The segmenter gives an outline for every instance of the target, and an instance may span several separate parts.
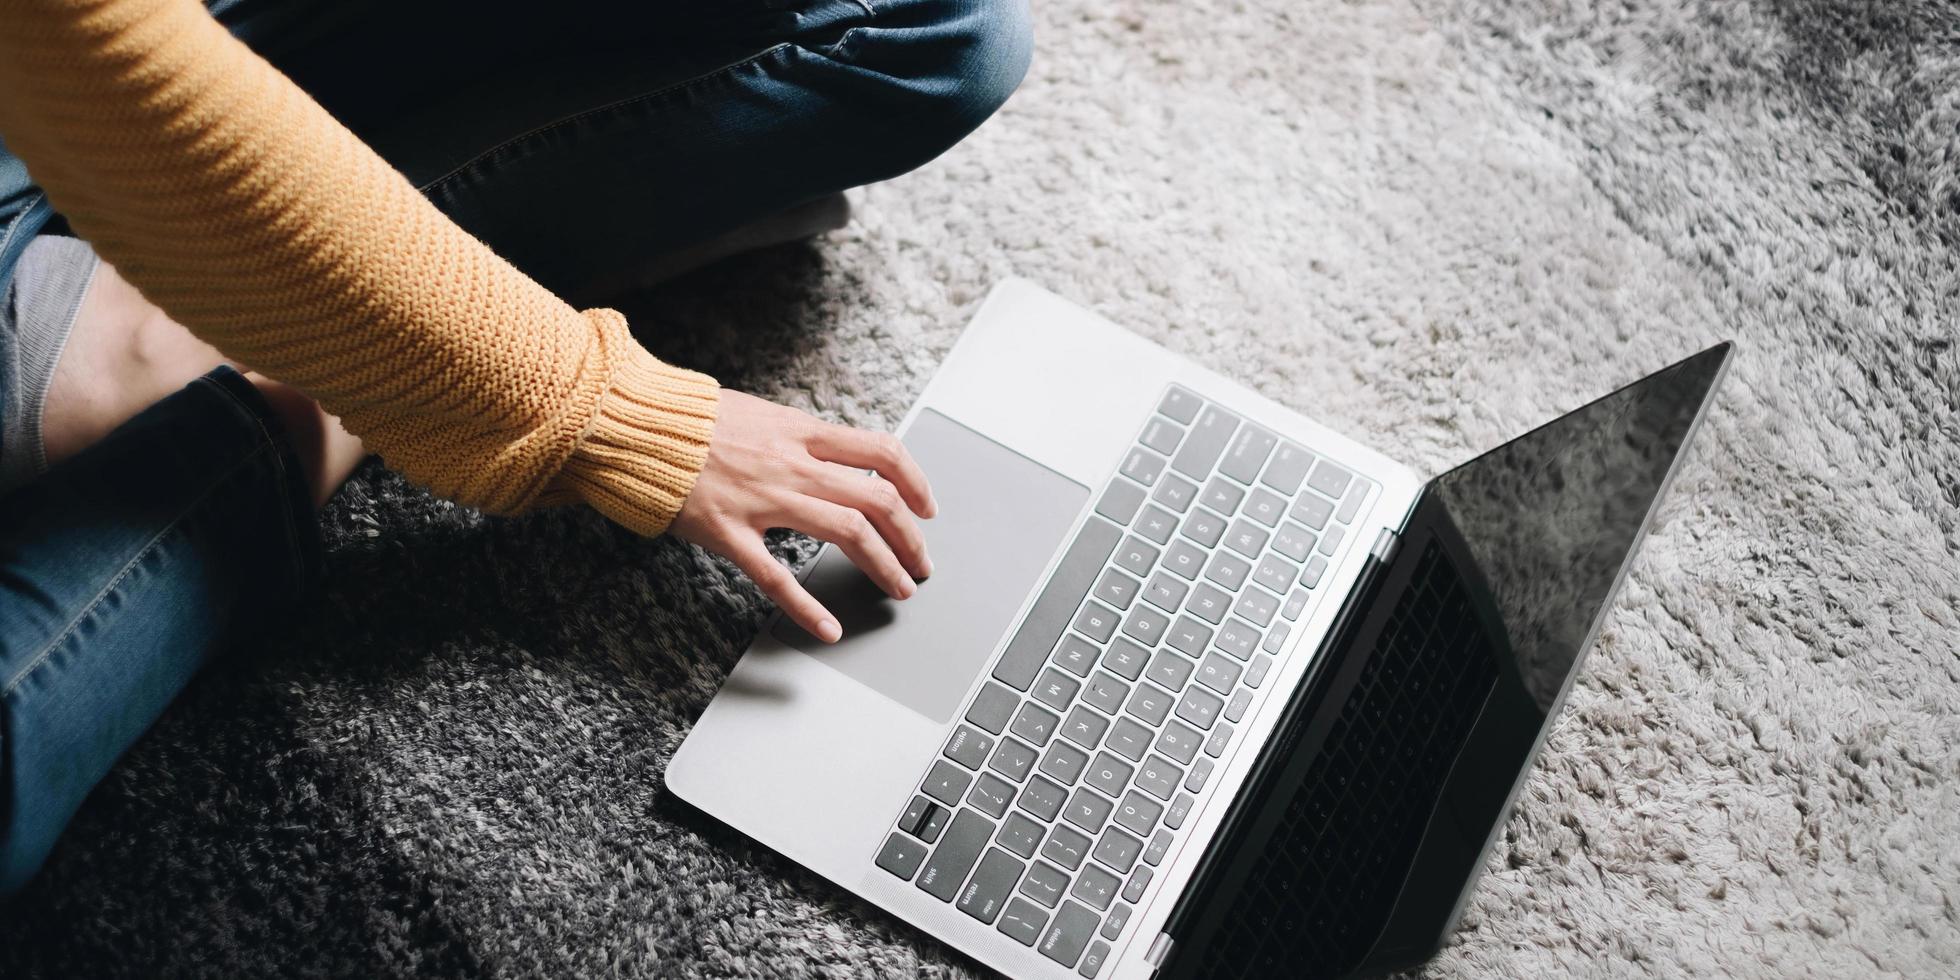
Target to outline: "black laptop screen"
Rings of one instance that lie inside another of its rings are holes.
[[[1596,621],[1606,605],[1647,517],[1730,350],[1725,344],[1689,358],[1528,433],[1439,477],[1431,488],[1459,530],[1488,587],[1510,647],[1493,651],[1512,660],[1499,669],[1519,679],[1542,716],[1550,714]]]

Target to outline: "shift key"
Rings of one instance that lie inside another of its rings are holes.
[[[991,836],[994,827],[974,810],[962,808],[940,842],[927,861],[923,871],[916,880],[919,887],[942,901],[952,901]]]

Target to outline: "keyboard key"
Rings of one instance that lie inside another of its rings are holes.
[[[1256,689],[1261,686],[1274,662],[1274,658],[1268,655],[1262,654],[1253,660],[1246,671],[1245,682],[1249,688]]]
[[[1202,508],[1194,508],[1184,521],[1182,528],[1182,534],[1206,548],[1214,548],[1225,533],[1226,520]]]
[[[1301,577],[1301,584],[1308,589],[1317,587],[1326,569],[1328,564],[1325,558],[1316,556],[1306,564]]]
[[[1020,699],[1011,691],[997,683],[989,682],[983,685],[968,710],[965,720],[994,735],[999,735],[1005,727]]]
[[[1324,528],[1333,512],[1333,504],[1311,492],[1302,492],[1289,511],[1289,517],[1313,530],[1318,531]]]
[[[1122,704],[1129,691],[1129,686],[1107,672],[1099,671],[1087,682],[1082,695],[1083,702],[1107,714],[1113,715],[1119,712]]]
[[[924,782],[923,791],[948,806],[957,806],[965,793],[972,778],[952,763],[944,760],[936,760]]]
[[[1070,893],[1071,897],[1082,901],[1099,911],[1107,909],[1114,900],[1122,884],[1121,879],[1104,868],[1092,863],[1084,867]]]
[[[1245,516],[1269,529],[1274,528],[1279,524],[1287,508],[1286,500],[1262,488],[1254,489],[1244,512]]]
[[[918,887],[942,901],[951,901],[977,860],[993,831],[992,824],[973,810],[961,809],[945,836],[933,850],[917,880]]]
[[[1186,615],[1178,618],[1167,633],[1166,642],[1173,648],[1190,656],[1197,657],[1202,652],[1212,636],[1212,629],[1191,616]]]
[[[1240,619],[1235,618],[1226,621],[1219,629],[1216,639],[1217,648],[1238,660],[1243,661],[1250,657],[1257,645],[1260,635],[1258,629]]]
[[[1213,477],[1206,485],[1199,499],[1201,503],[1222,515],[1234,514],[1245,495],[1244,489],[1221,477]]]
[[[1351,524],[1358,513],[1366,495],[1366,484],[1358,482],[1353,491],[1344,498],[1336,515],[1335,519],[1343,524]]]
[[[1170,545],[1165,553],[1163,568],[1181,577],[1187,581],[1195,580],[1203,567],[1205,554],[1182,537]]]
[[[1189,764],[1196,755],[1203,738],[1199,733],[1180,723],[1172,721],[1160,734],[1154,746],[1156,750],[1184,764]]]
[[[1231,604],[1231,598],[1213,586],[1200,584],[1194,590],[1192,595],[1185,605],[1186,611],[1215,626],[1222,621]]]
[[[937,806],[923,795],[916,795],[898,820],[897,826],[899,830],[916,835],[925,821],[927,814]]]
[[[926,856],[927,850],[926,846],[901,834],[892,833],[875,860],[878,866],[903,879],[910,880]]]
[[[1122,535],[1116,525],[1091,516],[1080,529],[994,668],[993,677],[1018,691],[1026,691],[1063,632],[1066,623],[1086,594]]]
[[[1124,762],[1108,750],[1098,753],[1088,770],[1086,784],[1092,786],[1113,798],[1119,797],[1128,783],[1134,771],[1134,767]]]
[[[1048,706],[1058,710],[1063,710],[1073,703],[1082,683],[1059,669],[1051,667],[1047,669],[1033,687],[1032,692],[1035,698]]]
[[[1137,837],[1113,826],[1104,831],[1093,852],[1094,858],[1114,869],[1119,874],[1128,873],[1135,863],[1144,845]]]
[[[1152,754],[1140,765],[1136,777],[1136,784],[1138,788],[1160,800],[1169,801],[1178,783],[1182,779],[1183,770],[1161,756]]]
[[[1059,721],[1059,716],[1030,701],[1024,704],[1011,725],[1010,730],[1014,735],[1038,747],[1046,744],[1052,736]]]
[[[1317,536],[1298,524],[1288,521],[1282,523],[1276,531],[1271,542],[1274,551],[1295,562],[1305,561],[1312,550],[1317,540]]]
[[[1125,476],[1145,486],[1153,485],[1163,470],[1166,461],[1164,457],[1141,447],[1132,448],[1120,467],[1120,472]]]
[[[1239,664],[1216,653],[1207,656],[1198,669],[1198,679],[1200,683],[1223,695],[1228,695],[1236,683],[1242,669]]]
[[[1016,783],[1021,782],[1026,776],[1036,757],[1036,751],[1012,738],[1002,740],[989,764],[989,768],[1003,774]]]
[[[1070,875],[1044,862],[1037,861],[1030,868],[1019,889],[1021,893],[1048,908],[1052,908],[1059,903],[1070,882]]]
[[[1178,526],[1177,516],[1154,505],[1147,505],[1140,516],[1136,520],[1133,529],[1145,538],[1155,544],[1162,545],[1168,542]]]
[[[1058,816],[1066,798],[1066,790],[1041,776],[1034,776],[1022,791],[1017,803],[1023,809],[1046,822],[1051,822]]]
[[[1051,832],[1042,852],[1044,858],[1072,871],[1079,867],[1088,854],[1091,839],[1065,825],[1057,825]]]
[[[1289,621],[1297,620],[1299,616],[1303,611],[1310,595],[1305,589],[1294,589],[1281,609],[1282,618]]]
[[[1280,601],[1278,597],[1256,586],[1247,588],[1240,596],[1234,608],[1234,613],[1261,627],[1270,623],[1277,612]]]
[[[1161,816],[1164,806],[1135,790],[1130,790],[1118,805],[1115,815],[1116,822],[1141,837],[1150,833]]]
[[[1000,913],[1025,867],[1022,862],[1000,848],[993,848],[988,850],[970,880],[960,892],[956,907],[970,916],[984,923],[991,924]]]
[[[952,816],[952,811],[945,807],[933,804],[928,811],[924,822],[917,835],[928,844],[934,843],[938,840]]]
[[[1276,624],[1270,629],[1261,645],[1261,649],[1268,653],[1277,653],[1288,637],[1291,628],[1289,624],[1282,622]]]
[[[1322,459],[1314,467],[1307,481],[1308,486],[1332,499],[1339,500],[1346,491],[1352,478],[1351,472],[1328,460]]]
[[[1183,787],[1187,791],[1194,793],[1202,791],[1206,782],[1213,771],[1214,763],[1211,758],[1201,756],[1195,760],[1191,769],[1187,774]]]
[[[1058,646],[1054,659],[1055,663],[1077,677],[1086,677],[1095,665],[1100,652],[1096,646],[1081,636],[1071,632],[1065,636]]]
[[[1230,723],[1220,723],[1212,731],[1203,748],[1205,754],[1213,758],[1220,757],[1227,746],[1235,729]]]
[[[1196,498],[1198,491],[1197,485],[1175,473],[1171,473],[1164,476],[1151,494],[1151,499],[1174,513],[1181,514],[1185,512]]]
[[[1291,442],[1282,442],[1274,453],[1261,478],[1261,482],[1290,497],[1297,491],[1314,459],[1313,454]]]
[[[1183,435],[1182,427],[1159,417],[1153,417],[1146,424],[1138,441],[1157,453],[1167,456],[1175,450]]]
[[[1096,513],[1120,525],[1127,525],[1142,505],[1146,496],[1146,490],[1133,483],[1122,480],[1112,480],[1099,499],[1095,509]]]
[[[1123,632],[1146,646],[1153,646],[1160,640],[1170,621],[1171,614],[1156,610],[1147,605],[1140,605],[1132,610],[1123,624]]]
[[[1127,704],[1126,709],[1129,714],[1153,727],[1161,724],[1173,706],[1174,696],[1146,683],[1139,683]]]
[[[1332,556],[1338,549],[1346,533],[1345,529],[1339,525],[1329,527],[1321,536],[1317,551],[1323,555]]]
[[[1277,593],[1283,594],[1292,586],[1297,567],[1276,554],[1268,554],[1259,564],[1253,576],[1254,581]]]
[[[1075,967],[1100,919],[1095,913],[1075,902],[1067,902],[1055,916],[1036,947],[1043,955],[1065,967]]]
[[[1151,839],[1144,849],[1142,860],[1147,864],[1154,867],[1160,864],[1166,855],[1168,848],[1172,842],[1172,834],[1167,830],[1160,830]]]
[[[1082,959],[1077,971],[1079,976],[1092,979],[1097,975],[1109,952],[1109,947],[1107,943],[1098,941],[1091,944]]]
[[[1118,610],[1126,610],[1134,600],[1142,584],[1136,579],[1119,570],[1113,568],[1105,571],[1092,591],[1092,595],[1098,600]]]
[[[1168,650],[1159,650],[1153,657],[1149,670],[1150,679],[1170,691],[1181,690],[1193,671],[1194,665],[1192,661]]]
[[[1087,754],[1064,741],[1057,740],[1044,754],[1038,767],[1043,774],[1066,785],[1073,785],[1088,762]]]
[[[1205,571],[1205,578],[1230,591],[1237,591],[1243,584],[1252,567],[1249,562],[1230,553],[1221,551],[1213,555]]]
[[[967,803],[989,816],[998,819],[1005,815],[1016,792],[1014,786],[993,773],[981,773],[967,797]]]
[[[1148,866],[1139,868],[1131,874],[1123,890],[1122,895],[1125,901],[1134,902],[1139,901],[1154,875],[1154,871]]]
[[[1135,680],[1141,673],[1148,657],[1148,651],[1125,638],[1119,637],[1112,642],[1103,658],[1102,665],[1129,680]]]
[[[1252,695],[1251,689],[1241,688],[1231,699],[1228,703],[1225,713],[1225,720],[1236,723],[1242,719],[1249,705]]]
[[[957,729],[946,745],[943,754],[970,770],[979,770],[994,748],[995,740],[973,727],[962,725]]]
[[[1110,800],[1084,788],[1078,788],[1072,796],[1063,813],[1065,820],[1091,834],[1099,833],[1107,821],[1114,805]]]
[[[1146,601],[1165,611],[1174,612],[1179,608],[1190,588],[1188,584],[1161,570],[1153,576],[1142,592]],[[1179,540],[1178,546],[1186,543]]]
[[[1211,724],[1219,718],[1219,711],[1225,710],[1225,700],[1195,684],[1178,701],[1178,716],[1189,721],[1200,731],[1209,731]],[[1183,761],[1190,762],[1190,758]]]
[[[1098,642],[1106,642],[1114,632],[1119,621],[1119,614],[1095,601],[1086,602],[1071,624],[1074,630]],[[1087,676],[1085,668],[1081,676]],[[1087,663],[1094,664],[1092,658]]]
[[[1038,939],[1047,922],[1047,914],[1025,899],[1015,898],[1008,903],[997,926],[997,930],[1018,941],[1023,945],[1032,947]]]
[[[1180,793],[1167,809],[1165,815],[1165,826],[1175,830],[1180,828],[1188,817],[1195,800],[1190,794]]]
[[[1269,537],[1269,533],[1250,521],[1241,518],[1232,522],[1230,529],[1224,539],[1226,546],[1249,559],[1256,559],[1264,548]]]
[[[1153,732],[1130,717],[1123,717],[1115,720],[1113,727],[1105,742],[1107,748],[1132,762],[1140,761],[1149,747]]]
[[[1098,934],[1104,939],[1115,940],[1126,925],[1133,911],[1131,907],[1119,902],[1108,913],[1104,919],[1103,925]]]
[[[1115,550],[1115,563],[1138,577],[1146,576],[1151,570],[1160,552],[1157,548],[1134,534],[1124,538],[1120,547]]]
[[[1243,484],[1252,484],[1278,441],[1272,433],[1248,423],[1241,428],[1231,442],[1219,467],[1221,472]]]
[[[1171,384],[1157,407],[1158,412],[1183,425],[1191,424],[1203,403],[1202,399],[1186,389]]]
[[[1223,453],[1232,434],[1239,424],[1239,418],[1215,406],[1208,406],[1197,417],[1172,463],[1174,469],[1194,479],[1202,479],[1210,474],[1214,465]]]
[[[1043,825],[1024,813],[1017,811],[1008,815],[995,839],[997,843],[1023,858],[1032,858],[1046,831]]]
[[[1093,750],[1099,745],[1110,723],[1108,719],[1085,707],[1078,705],[1071,710],[1061,730],[1063,737],[1086,749]]]

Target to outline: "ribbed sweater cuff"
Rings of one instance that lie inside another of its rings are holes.
[[[608,343],[618,343],[624,354],[610,372],[610,383],[596,407],[592,423],[561,474],[562,486],[609,518],[631,530],[651,536],[664,532],[684,503],[705,462],[719,400],[719,384],[707,375],[665,364],[645,351],[627,332],[622,318],[601,328]]]

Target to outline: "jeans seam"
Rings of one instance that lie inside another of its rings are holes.
[[[44,665],[54,650],[67,640],[100,603],[126,579],[135,566],[155,550],[159,542],[178,528],[186,514],[193,510],[234,475],[266,450],[270,444],[261,443],[258,447],[230,467],[216,479],[189,505],[147,541],[73,618],[0,690],[0,697],[7,697]]]
[[[479,153],[440,176],[418,187],[419,192],[427,194],[510,148],[601,114],[609,113],[703,83],[755,63],[780,51],[797,46],[794,42],[784,41],[711,71],[665,86],[612,102],[582,110],[511,137]]]
[[[5,237],[0,237],[0,254],[4,254],[5,250],[10,247],[23,225],[26,224],[25,220],[17,220],[9,223]],[[19,212],[23,217],[31,213],[33,209],[46,199],[45,193],[36,193]]]
[[[265,424],[264,418],[258,410],[241,399],[226,385],[218,383],[205,376],[196,380],[217,390],[250,418],[259,429],[262,439],[258,452],[273,448],[272,457],[282,491],[287,485],[289,477],[283,453],[277,451],[278,439]],[[289,567],[293,577],[295,596],[303,589],[307,577],[296,525],[293,520],[292,510],[282,498],[279,509],[288,540]]]

